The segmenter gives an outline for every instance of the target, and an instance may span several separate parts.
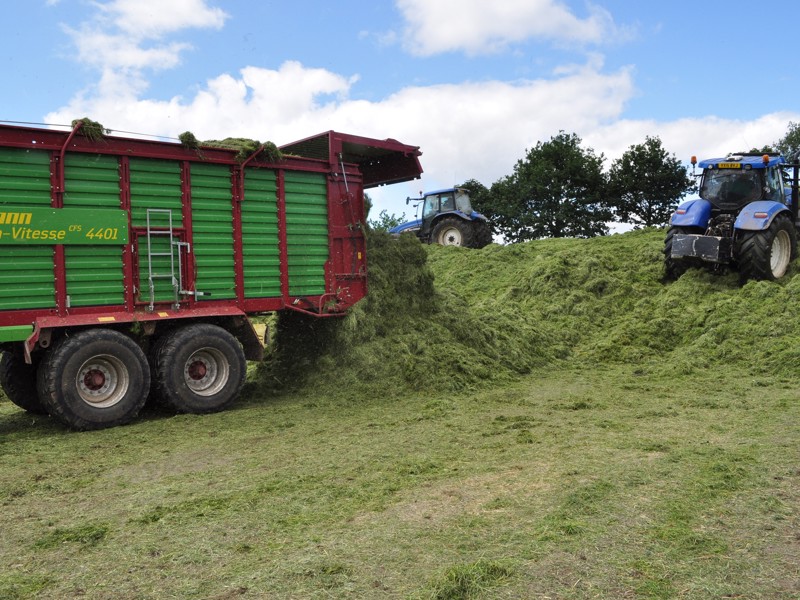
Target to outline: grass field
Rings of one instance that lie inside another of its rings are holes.
[[[800,598],[800,412],[797,357],[796,270],[781,284],[753,283],[739,289],[734,277],[690,273],[668,286],[658,279],[660,232],[638,232],[601,240],[565,241],[471,251],[379,243],[371,255],[372,297],[345,321],[310,332],[318,350],[302,361],[289,343],[252,377],[242,401],[228,412],[203,417],[149,412],[131,426],[77,434],[0,401],[0,598],[170,599],[341,598],[457,599],[462,598]],[[391,261],[409,263],[405,272]]]

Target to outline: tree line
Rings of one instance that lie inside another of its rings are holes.
[[[500,179],[488,188],[473,178],[460,185],[469,190],[474,208],[488,217],[496,234],[500,235],[509,243],[549,237],[592,237],[609,233],[609,223],[618,222],[631,224],[635,227],[658,227],[666,225],[680,199],[696,186],[685,165],[665,149],[659,136],[648,136],[643,143],[632,145],[620,157],[612,162],[608,171],[603,168],[605,157],[584,146],[579,135],[562,131],[547,141],[539,142],[516,163],[511,174]],[[787,133],[770,147],[766,146],[759,151],[778,151],[789,158],[800,150],[800,123],[790,122]]]

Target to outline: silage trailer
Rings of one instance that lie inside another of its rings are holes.
[[[419,149],[391,139],[378,140],[331,131],[280,147],[282,158],[267,155],[259,149],[243,159],[236,150],[115,136],[91,136],[80,120],[69,130],[0,124],[0,383],[11,401],[30,412],[46,413],[74,429],[98,429],[130,422],[151,394],[180,412],[205,413],[223,409],[238,396],[245,379],[246,360],[261,360],[264,349],[248,317],[276,311],[298,311],[321,318],[340,315],[367,294],[364,189],[420,177]]]

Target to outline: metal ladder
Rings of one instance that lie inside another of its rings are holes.
[[[148,208],[146,212],[148,263],[148,279],[150,303],[148,309],[151,313],[154,309],[155,299],[155,279],[169,279],[173,288],[174,303],[173,308],[177,310],[180,306],[181,283],[179,281],[181,274],[176,278],[175,258],[173,248],[177,244],[174,240],[172,213],[171,209],[154,209]],[[151,226],[151,215],[162,214],[167,216],[169,226],[167,230],[153,230]],[[169,272],[162,273],[154,272],[153,267],[153,257],[169,257],[170,261]],[[169,247],[169,252],[153,252],[152,241],[155,236],[168,237]],[[180,263],[177,268],[180,270]]]

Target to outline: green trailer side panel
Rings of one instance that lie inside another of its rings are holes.
[[[287,171],[285,175],[285,187],[289,288],[289,293],[294,296],[311,295],[319,295],[325,293],[325,264],[329,257],[329,252],[326,178],[325,174]]]
[[[124,294],[122,248],[114,246],[65,246],[67,290],[69,306],[116,305],[124,304]]]
[[[47,207],[51,205],[50,166],[50,153],[46,151],[5,148],[0,148],[0,204]]]
[[[182,213],[181,168],[179,161],[137,158],[131,158],[129,162],[132,226],[147,228],[147,209],[170,210],[173,230],[183,227]],[[150,302],[150,290],[148,280],[148,260],[147,237],[143,235],[138,238],[138,269],[139,275],[138,300]],[[160,302],[174,301],[174,293],[171,279],[167,277],[158,277],[153,280],[155,288],[155,301]],[[174,248],[169,248],[168,236],[154,235],[151,239],[152,254],[173,252],[177,262],[177,254]],[[169,256],[153,256],[153,275],[171,274]],[[169,219],[166,213],[151,213],[150,227],[163,230],[169,228]],[[175,274],[176,278],[178,267],[175,261]]]
[[[212,300],[236,298],[234,256],[233,217],[230,166],[193,163],[191,169],[192,217],[193,254],[196,267],[196,290],[209,295],[197,298]]]
[[[2,246],[0,250],[0,310],[5,310],[56,307],[55,296],[53,250],[52,246]]]
[[[172,210],[172,228],[182,228],[181,173],[180,163],[176,161],[149,159],[131,158],[129,163],[130,167],[132,222],[133,227],[147,227],[147,208],[153,209]],[[168,227],[168,221],[166,215],[154,214],[151,219],[151,227]]]
[[[43,308],[55,307],[53,248],[47,245],[26,246],[0,246],[0,310]],[[8,148],[0,148],[0,206],[7,205],[47,207],[51,206],[50,174],[50,153],[46,151]]]
[[[65,183],[64,206],[75,207],[100,208],[120,208],[120,188],[118,159],[114,156],[68,153],[65,157]]]
[[[245,177],[245,191],[242,206],[242,236],[244,268],[244,297],[253,298],[280,297],[280,259],[277,210],[277,179],[274,171],[265,169],[247,169]]]
[[[112,245],[65,246],[67,293],[69,306],[116,305],[124,303],[123,260],[123,245]],[[68,153],[65,158],[65,183],[64,206],[79,208],[120,208],[119,166],[117,157],[112,156]]]

